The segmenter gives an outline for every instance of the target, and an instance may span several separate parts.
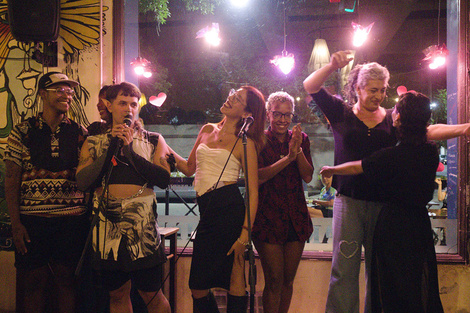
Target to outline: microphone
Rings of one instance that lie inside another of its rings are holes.
[[[132,122],[132,116],[133,115],[129,114],[125,116],[124,119],[123,123],[129,127],[131,126]]]
[[[244,133],[248,132],[249,128],[254,121],[254,118],[251,116],[248,117],[244,119],[244,123],[239,132],[238,137],[241,137]]]
[[[128,125],[126,126],[130,127],[132,123],[132,116],[133,115],[129,114],[124,117],[123,124]],[[119,148],[123,146],[124,144],[123,140],[117,137],[114,138],[118,138],[118,146]]]

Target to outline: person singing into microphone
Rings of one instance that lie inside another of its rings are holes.
[[[82,191],[95,187],[94,200],[95,214],[99,213],[99,220],[93,232],[93,249],[99,257],[96,263],[102,277],[103,286],[108,289],[110,297],[110,312],[133,312],[130,298],[131,282],[139,292],[147,306],[148,312],[170,312],[170,305],[161,290],[162,281],[161,268],[166,258],[156,224],[156,200],[153,187],[166,188],[170,178],[170,168],[165,157],[168,152],[168,148],[161,134],[145,131],[138,122],[139,101],[141,94],[138,88],[131,83],[123,82],[109,87],[106,93],[106,103],[111,119],[106,132],[95,136],[89,136],[82,147],[79,164],[77,168],[77,184]],[[105,191],[106,181],[109,176],[109,183]]]
[[[261,261],[265,278],[265,287],[263,293],[263,304],[264,312],[287,312],[289,308],[293,291],[293,283],[306,241],[310,236],[313,230],[311,219],[308,212],[303,187],[303,180],[307,183],[312,180],[313,170],[313,165],[310,153],[310,142],[308,136],[302,132],[300,124],[295,125],[290,132],[289,127],[292,121],[295,106],[293,97],[284,92],[275,92],[269,96],[266,107],[269,126],[265,133],[268,141],[259,158],[259,206],[253,228],[253,239]]]
[[[237,185],[241,168],[245,169],[244,147],[238,135],[245,127],[247,138],[247,168],[248,184],[251,223],[255,219],[258,203],[258,171],[257,156],[264,144],[265,138],[263,133],[266,114],[264,97],[260,91],[250,86],[244,86],[236,91],[232,90],[220,110],[225,116],[218,124],[207,124],[202,127],[188,159],[184,159],[175,153],[176,168],[188,176],[195,174],[194,186],[200,213],[200,219],[195,238],[189,282],[194,304],[194,312],[206,313],[219,312],[214,297],[210,291],[211,288],[218,287],[228,290],[227,312],[247,312],[247,299],[245,287],[244,253],[248,240],[248,222],[244,202]],[[249,125],[250,121],[249,117],[253,118],[253,123]]]

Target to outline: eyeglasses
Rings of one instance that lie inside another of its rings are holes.
[[[232,88],[229,92],[229,93],[228,97],[232,97],[233,96],[238,102],[243,103],[243,99],[240,98],[239,94],[237,94],[237,90],[233,89]]]
[[[57,95],[62,96],[73,96],[75,95],[75,91],[71,89],[63,88],[53,88],[55,89],[49,88],[51,89],[46,89],[44,90],[51,91],[55,91]]]
[[[287,120],[291,120],[293,118],[294,114],[290,112],[286,113],[282,113],[277,111],[269,111],[272,113],[273,117],[273,118],[277,120],[282,118],[283,117]]]

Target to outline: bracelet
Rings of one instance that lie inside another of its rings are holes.
[[[300,149],[297,153],[297,155],[303,152],[303,150],[301,146]]]
[[[243,225],[242,228],[248,231],[249,230],[247,226]]]
[[[237,242],[240,244],[244,246],[248,246],[249,243],[248,242],[244,242],[239,238],[237,238]]]

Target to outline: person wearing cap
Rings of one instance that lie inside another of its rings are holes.
[[[43,74],[38,84],[38,91],[43,103],[43,111],[14,127],[9,135],[5,152],[6,174],[5,185],[7,205],[11,220],[13,239],[16,248],[15,257],[15,266],[17,270],[17,284],[22,292],[17,295],[17,310],[23,312],[45,312],[47,303],[61,312],[75,312],[76,304],[76,291],[74,279],[74,270],[82,251],[88,230],[89,224],[82,192],[78,190],[75,178],[75,171],[78,164],[80,149],[85,139],[87,129],[66,117],[74,92],[73,88],[79,83],[70,79],[64,74],[57,72]],[[54,296],[47,300],[48,289],[54,289]]]
[[[166,257],[157,225],[156,200],[154,186],[164,189],[168,186],[170,179],[170,167],[166,160],[168,148],[162,135],[144,130],[138,120],[139,100],[142,92],[134,85],[126,81],[108,88],[106,92],[106,105],[109,112],[110,121],[106,123],[106,131],[87,138],[81,151],[80,160],[77,170],[77,180],[79,188],[84,191],[94,189],[93,206],[100,219],[93,227],[93,246],[95,258],[95,268],[99,271],[102,285],[110,294],[110,312],[132,312],[132,305],[130,295],[133,286],[144,300],[148,313],[170,313],[170,306],[161,289],[163,283],[162,270]]]

